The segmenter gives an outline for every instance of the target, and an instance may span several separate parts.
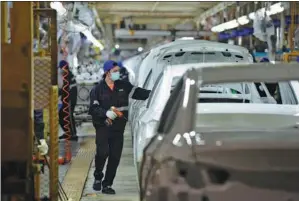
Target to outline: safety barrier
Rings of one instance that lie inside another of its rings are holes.
[[[297,62],[296,60],[298,56],[299,58],[299,51],[294,51],[289,53],[284,53],[283,56],[283,61],[287,63],[293,62]]]
[[[58,156],[59,152],[58,141],[58,98],[57,75],[57,34],[56,11],[52,9],[39,9],[39,4],[38,2],[34,5],[37,7],[33,10],[34,22],[34,34],[37,41],[37,52],[34,53],[34,100],[33,98],[34,105],[34,109],[43,111],[43,121],[45,126],[44,131],[44,136],[48,143],[49,147],[48,156],[42,158],[35,147],[34,154],[35,163],[38,167],[35,176],[35,199],[38,200],[45,198],[55,201],[58,200],[59,194],[59,185]],[[43,36],[40,35],[40,24],[41,20],[47,22],[44,28],[47,29]]]

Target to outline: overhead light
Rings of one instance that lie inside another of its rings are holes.
[[[249,14],[248,17],[246,15],[242,16],[237,19],[232,20],[228,22],[212,27],[211,31],[214,32],[222,32],[226,30],[232,29],[237,27],[240,25],[244,25],[249,23],[251,18],[252,21],[255,17],[255,12],[254,12],[253,12]],[[270,16],[271,15],[277,14],[284,11],[284,8],[281,3],[278,3],[271,5],[269,10],[267,12],[266,10],[266,14]],[[257,11],[256,12],[265,12],[265,7]]]
[[[140,46],[138,49],[139,52],[142,52],[143,50],[142,46],[141,48]]]
[[[55,1],[56,2],[51,2],[50,5],[51,8],[56,10],[58,14],[58,15],[62,15],[66,14],[67,10],[66,10],[61,2]]]
[[[183,37],[178,40],[194,40],[194,37]]]
[[[116,49],[119,49],[120,46],[117,44],[115,46]]]
[[[99,50],[103,50],[104,48],[104,47],[92,34],[89,30],[86,29],[81,32],[86,36],[87,40],[88,40],[93,43],[93,45],[99,48],[101,49]]]

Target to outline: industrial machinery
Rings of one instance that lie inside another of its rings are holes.
[[[43,197],[49,200],[57,201],[59,196],[58,165],[57,161],[58,157],[58,112],[57,105],[58,99],[57,76],[57,43],[56,36],[57,32],[56,19],[56,13],[54,9],[39,8],[39,3],[25,2],[13,2],[12,6],[9,10],[6,2],[1,2],[1,19],[2,41],[1,45],[2,53],[2,58],[1,62],[2,68],[2,89],[1,93],[2,97],[2,115],[6,118],[2,118],[2,128],[1,132],[2,136],[2,152],[1,163],[2,191],[1,200],[39,200]],[[33,129],[34,125],[33,110],[41,110],[44,114],[44,121],[48,128],[49,135],[44,137],[48,142],[50,149],[48,153],[49,158],[41,158],[34,142],[34,133]],[[46,21],[47,36],[40,37],[40,23]],[[33,45],[34,37],[38,47],[34,54],[32,43]],[[41,37],[44,43],[39,42]],[[9,34],[11,38],[9,42],[8,38]]]

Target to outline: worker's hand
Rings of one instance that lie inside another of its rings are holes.
[[[106,116],[110,119],[113,120],[117,118],[117,114],[111,110],[109,110],[106,112]]]
[[[47,144],[45,140],[46,139],[41,139],[40,141],[40,145],[38,145],[38,148],[41,155],[46,155],[48,153],[48,149],[49,149]]]

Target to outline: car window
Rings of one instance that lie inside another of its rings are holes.
[[[187,51],[185,52],[181,51],[180,52],[172,53],[174,55],[168,59],[172,65],[180,64],[197,63],[219,62],[247,62],[249,61],[244,58],[244,56],[239,53],[235,52],[231,52],[225,51],[227,52],[215,51],[206,52],[200,51]],[[172,54],[167,54],[170,55]]]
[[[184,80],[182,76],[177,83],[178,84],[174,87],[172,92],[165,106],[161,116],[159,125],[157,131],[162,134],[163,133],[167,133],[172,126],[173,124],[173,117],[175,117],[177,111],[179,106],[180,101],[181,103],[182,97],[183,86]]]
[[[151,69],[146,78],[146,79],[142,88],[143,88],[147,89],[150,79],[152,75],[152,71]]]
[[[240,83],[230,83],[208,84],[200,86],[200,93],[199,97],[198,102],[205,103],[251,103],[274,104],[280,104],[291,105],[298,104],[296,96],[291,86],[290,82],[261,83],[242,82]],[[179,76],[173,78],[172,83],[172,88],[174,88],[180,78]]]
[[[228,83],[213,85],[204,85],[200,86],[200,94],[198,100],[199,103],[249,103],[272,104],[276,104],[291,105],[298,104],[295,95],[288,82],[280,82],[268,83],[260,82],[258,83],[244,82],[242,83]]]
[[[158,91],[158,89],[162,79],[161,79],[163,75],[163,73],[160,73],[160,74],[157,79],[152,90],[152,92],[149,97],[147,104],[147,106],[145,107],[149,108],[152,103],[155,99],[156,95]]]

